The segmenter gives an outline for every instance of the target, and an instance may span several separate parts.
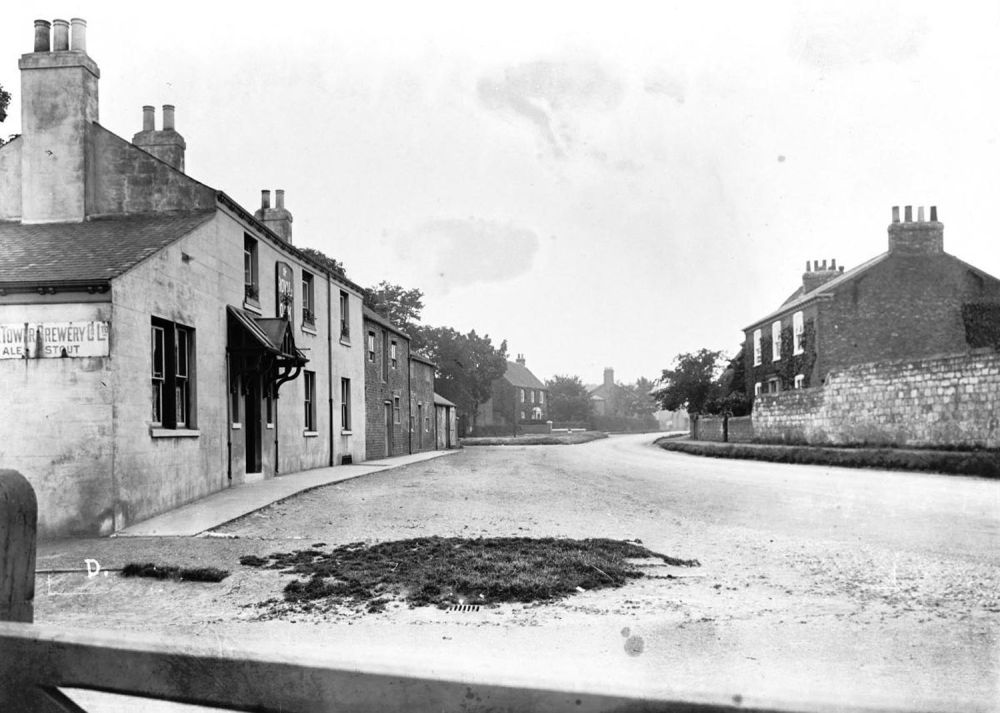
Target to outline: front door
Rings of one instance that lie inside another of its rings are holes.
[[[392,405],[389,401],[384,404],[385,422],[385,456],[391,456],[393,452],[393,416]]]
[[[244,376],[246,388],[244,398],[244,424],[246,458],[246,473],[261,473],[261,399],[260,380],[259,376],[248,374]]]

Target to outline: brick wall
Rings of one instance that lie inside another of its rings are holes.
[[[979,447],[1000,448],[1000,354],[989,350],[975,350],[969,353],[913,360],[900,360],[856,365],[830,374],[826,386],[758,397],[753,414],[755,440],[765,442],[860,445]]]
[[[386,402],[393,408],[389,452],[390,456],[409,454],[410,444],[409,422],[411,406],[409,402],[409,339],[366,317],[363,324],[361,343],[365,365],[365,385],[366,459],[385,458],[387,446]],[[386,353],[385,345],[393,340],[397,342],[396,367],[391,366],[390,354]],[[374,360],[370,360],[368,337],[369,331],[374,333]],[[397,397],[400,405],[397,420],[395,406]],[[384,363],[389,360],[387,369]]]
[[[751,417],[747,416],[741,417],[728,417],[728,425],[725,418],[721,416],[700,416],[696,419],[692,419],[690,431],[692,440],[722,442],[728,439],[728,442],[752,442],[753,426]]]
[[[434,401],[434,367],[418,360],[410,360],[411,368],[410,390],[411,398],[411,414],[412,418],[410,435],[412,452],[429,451],[436,449],[435,429],[436,425]]]

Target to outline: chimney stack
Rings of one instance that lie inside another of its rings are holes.
[[[100,72],[96,64],[86,53],[86,22],[74,17],[72,46],[70,35],[70,23],[65,20],[35,20],[34,25],[33,52],[22,54],[19,63],[21,78],[21,191],[20,220],[24,223],[79,222],[86,218],[86,152],[88,127],[98,121],[98,84]]]
[[[614,369],[611,367],[605,367],[603,375],[603,382],[605,386],[614,386]]]
[[[903,223],[898,221],[898,206],[892,209],[893,221],[888,228],[888,242],[889,252],[901,255],[930,255],[943,253],[943,224],[938,221],[937,210],[936,206],[931,206],[929,212],[931,219],[924,221],[924,207],[918,207],[917,220],[913,220],[912,206],[905,206]]]
[[[184,172],[186,144],[182,136],[175,129],[175,106],[166,103],[162,108],[162,130],[156,131],[155,126],[155,108],[149,105],[143,106],[143,115],[142,130],[133,136],[132,143],[147,152],[181,172]]]
[[[811,292],[835,277],[843,271],[843,267],[838,271],[836,264],[836,259],[831,259],[828,268],[828,262],[824,259],[822,263],[818,260],[812,260],[812,271],[810,271],[810,263],[806,260],[806,271],[802,276],[804,293]]]
[[[518,354],[516,359],[516,363],[522,366],[525,366],[526,362],[525,358],[523,354]]]
[[[275,233],[288,244],[292,244],[292,215],[284,206],[284,189],[276,189],[275,194],[275,208],[270,207],[270,190],[262,190],[261,208],[254,212],[254,217]]]

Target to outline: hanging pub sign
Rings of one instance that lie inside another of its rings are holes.
[[[293,313],[294,291],[294,274],[291,267],[287,264],[283,262],[276,262],[276,295],[277,317],[290,317]]]
[[[81,321],[79,322],[59,322],[0,324],[0,359],[23,359],[108,356],[110,352],[109,347],[109,335],[110,323],[106,321]]]

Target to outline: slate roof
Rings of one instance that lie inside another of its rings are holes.
[[[216,211],[210,210],[183,214],[128,216],[69,223],[25,224],[18,222],[0,222],[0,284],[106,281],[120,275],[167,245],[187,234],[210,219]]]
[[[879,263],[888,258],[890,253],[886,252],[878,255],[830,280],[809,292],[798,292],[793,294],[779,309],[745,327],[744,331],[752,329],[800,307],[822,294],[831,293],[842,285],[859,276]]]
[[[379,324],[384,327],[409,340],[410,339],[409,335],[382,315],[367,307],[363,307],[363,318]]]
[[[433,367],[437,367],[436,363],[425,356],[420,354],[416,352],[411,352],[410,357],[411,359],[428,365]]]
[[[503,377],[511,384],[516,387],[521,387],[537,389],[544,389],[548,388],[529,371],[525,366],[513,361],[507,361],[507,369]]]

